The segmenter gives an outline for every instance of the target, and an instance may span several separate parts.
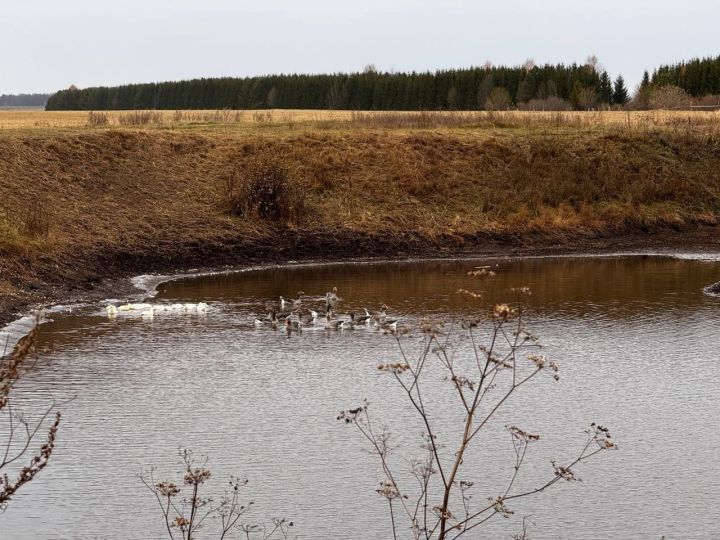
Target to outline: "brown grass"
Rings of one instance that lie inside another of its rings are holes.
[[[560,243],[574,239],[715,223],[720,212],[720,123],[714,113],[659,114],[632,128],[642,113],[629,114],[631,128],[626,127],[627,113],[333,113],[303,112],[289,120],[291,112],[252,112],[168,112],[153,112],[162,121],[130,127],[117,126],[120,113],[108,112],[109,127],[86,127],[87,113],[22,113],[25,124],[0,133],[0,192],[5,197],[0,230],[0,275],[23,273],[60,281],[122,269],[152,269],[158,265],[208,264],[241,258],[278,256],[284,250],[312,255],[336,253],[335,248],[360,256],[383,249],[390,254],[413,242],[427,246],[475,246],[489,238],[501,242]],[[245,178],[260,154],[275,156],[284,163],[288,192],[300,193],[305,220],[292,218],[287,209],[279,211],[280,219],[261,219],[261,211],[239,211],[228,217],[228,177]],[[25,228],[16,218],[31,201],[46,201],[46,224]],[[241,118],[246,124],[176,124],[192,117],[197,120]],[[33,117],[65,123],[66,128],[27,128]],[[0,124],[9,119],[0,113]]]
[[[672,129],[693,128],[720,129],[720,111],[557,111],[553,112],[531,111],[401,111],[397,112],[375,111],[282,110],[240,111],[223,110],[193,111],[104,111],[100,113],[89,113],[81,111],[0,110],[0,131],[17,130],[77,129],[87,126],[103,126],[112,129],[123,126],[186,130],[188,128],[202,130],[232,127],[243,130],[262,128],[290,128],[352,130],[357,129],[424,129],[459,128],[502,129],[506,128],[563,129],[593,129],[616,128],[633,131],[644,131],[661,128]]]

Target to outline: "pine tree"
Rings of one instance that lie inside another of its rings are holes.
[[[629,100],[629,94],[627,89],[625,85],[623,77],[619,75],[616,80],[614,84],[613,99],[613,103],[621,106],[626,104]]]

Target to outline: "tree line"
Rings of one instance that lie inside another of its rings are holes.
[[[4,94],[0,96],[0,107],[45,107],[50,95],[48,94],[22,94],[12,95]]]
[[[303,74],[274,75],[242,78],[206,78],[180,81],[78,89],[73,86],[49,97],[47,110],[226,109],[260,109],[269,108],[292,109],[399,110],[459,110],[504,109],[535,103],[543,108],[552,108],[553,104],[565,104],[577,109],[625,104],[630,97],[621,76],[612,81],[607,72],[593,64],[549,65],[538,66],[528,60],[525,65],[513,67],[491,66],[417,73],[379,72],[370,65],[363,72],[313,75]]]
[[[47,100],[47,110],[230,109],[267,109],[422,110],[499,110],[512,108],[550,110],[584,110],[626,106],[631,96],[622,76],[612,79],[592,55],[585,64],[535,65],[532,61],[513,67],[487,65],[473,68],[411,73],[378,72],[372,65],[357,73],[272,75],[241,78],[206,78],[180,81],[78,89],[74,86],[56,93]],[[685,104],[691,98],[720,95],[720,56],[660,66],[650,74],[647,70],[630,106],[634,108],[652,108],[652,95],[658,104]]]
[[[669,86],[679,87],[693,97],[700,97],[713,94],[720,94],[720,56],[715,57],[698,58],[688,61],[670,65],[663,65],[656,69],[651,76],[646,72],[643,79],[643,85],[649,84],[656,87]]]

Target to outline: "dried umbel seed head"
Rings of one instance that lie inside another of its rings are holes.
[[[531,354],[527,354],[527,358],[539,369],[547,369],[552,372],[553,379],[557,381],[559,380],[559,365],[554,361],[548,359],[543,355]]]
[[[459,388],[466,388],[470,390],[470,391],[474,391],[475,387],[475,383],[463,376],[452,376],[451,381]]]
[[[368,405],[369,405],[367,401],[364,401],[362,406],[353,409],[345,410],[340,412],[336,419],[345,423],[349,424],[355,422],[360,415],[367,411]]]
[[[184,477],[184,483],[187,485],[199,485],[203,483],[210,478],[211,472],[207,469],[202,468],[198,468],[187,471]]]
[[[609,428],[593,423],[592,422],[591,427],[587,432],[601,449],[618,449],[617,443],[612,440]]]
[[[568,467],[558,466],[554,460],[551,463],[554,469],[554,474],[558,477],[563,479],[567,481],[581,481],[581,479],[577,478],[572,470]]]
[[[389,500],[393,500],[401,497],[406,500],[408,497],[404,495],[401,495],[397,487],[390,483],[386,482],[380,482],[380,488],[376,490],[379,495]]]
[[[493,317],[501,321],[506,321],[511,319],[517,315],[517,310],[505,303],[494,306],[492,314]]]
[[[173,497],[179,494],[180,490],[175,483],[168,482],[160,482],[155,484],[155,488],[160,495],[164,497]]]
[[[515,439],[527,442],[531,442],[540,440],[540,436],[525,431],[515,426],[505,426],[506,430],[510,432]]]
[[[395,374],[401,374],[411,368],[407,363],[393,363],[381,364],[376,367],[380,371],[387,372]]]
[[[496,497],[497,498],[489,497],[488,499],[496,512],[506,518],[509,518],[515,513],[506,506],[504,498],[500,496]]]

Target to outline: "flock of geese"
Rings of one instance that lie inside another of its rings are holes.
[[[332,291],[318,297],[308,297],[302,292],[298,292],[297,297],[291,300],[280,295],[279,302],[268,305],[267,316],[259,316],[254,319],[255,327],[269,327],[273,328],[284,327],[289,331],[298,331],[304,327],[324,328],[331,330],[341,330],[359,327],[373,327],[385,330],[396,331],[399,319],[388,317],[388,308],[384,303],[378,311],[363,309],[363,313],[357,314],[353,312],[348,313],[349,318],[336,318],[336,309],[341,300],[338,296],[336,286]],[[165,312],[202,314],[207,312],[209,308],[208,304],[202,302],[198,303],[155,304],[145,303],[127,303],[119,305],[106,305],[107,318],[114,319],[123,312],[138,313],[145,319],[153,319],[157,313]]]
[[[350,311],[348,319],[336,318],[335,311],[341,300],[337,294],[337,286],[320,298],[307,297],[302,291],[298,293],[296,298],[290,300],[280,295],[279,302],[279,311],[277,304],[270,306],[267,316],[260,316],[255,318],[255,327],[273,327],[283,326],[290,330],[299,330],[303,327],[323,327],[330,330],[338,330],[372,326],[382,329],[395,330],[400,320],[396,318],[389,318],[387,314],[387,307],[384,303],[379,311],[371,311],[367,309],[360,315]]]

